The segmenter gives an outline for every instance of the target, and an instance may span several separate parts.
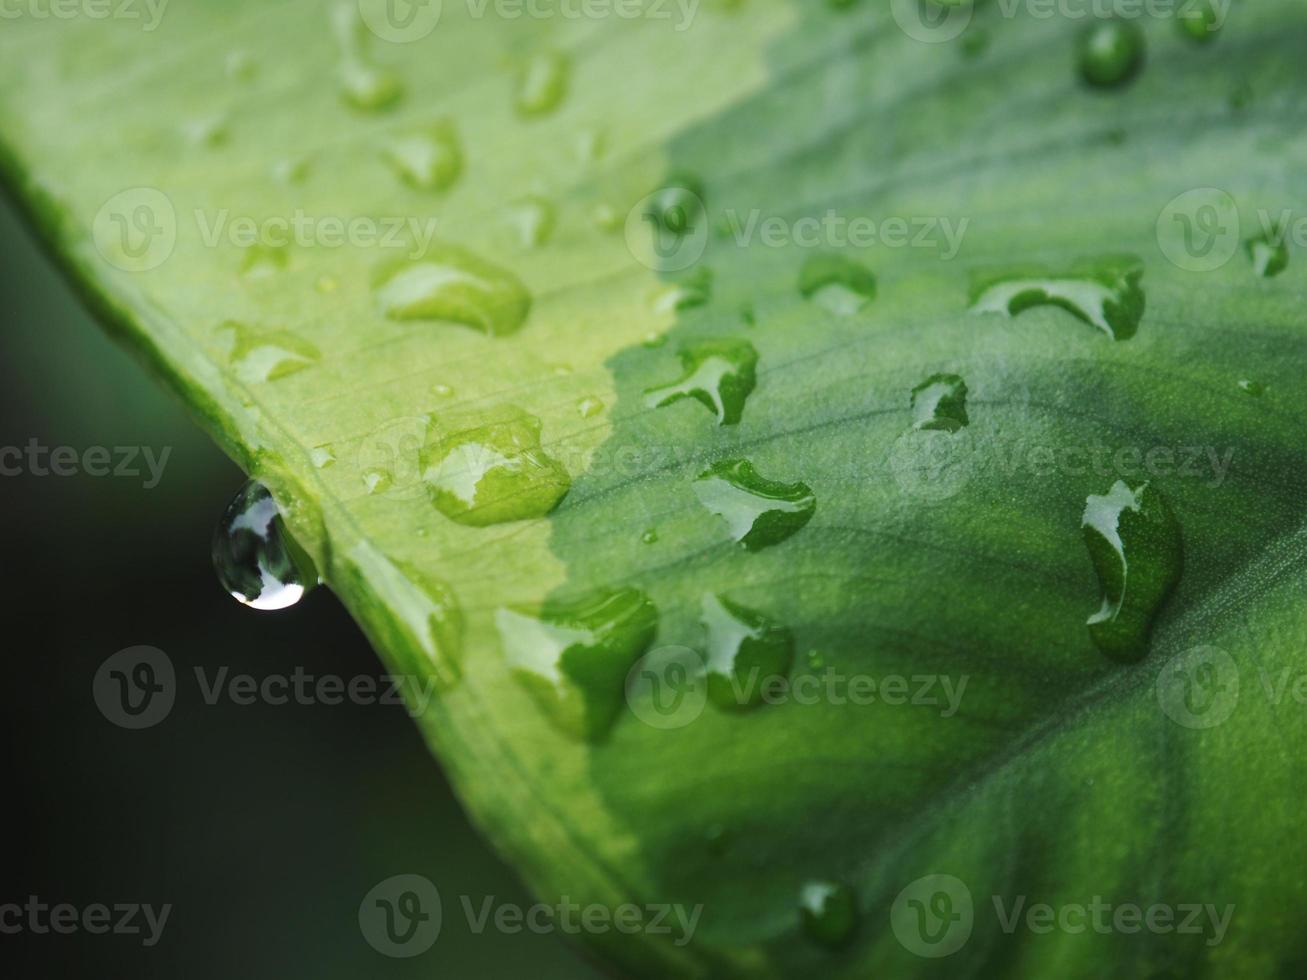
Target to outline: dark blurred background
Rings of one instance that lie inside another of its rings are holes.
[[[143,477],[0,475],[8,673],[2,688],[7,809],[16,817],[0,870],[0,903],[144,904],[173,906],[157,946],[145,948],[139,935],[0,934],[10,977],[246,977],[598,977],[558,935],[473,933],[458,898],[528,905],[532,900],[512,871],[477,837],[403,707],[381,705],[206,705],[193,673],[196,665],[264,678],[271,674],[383,675],[382,665],[335,598],[321,588],[284,613],[244,609],[219,588],[209,562],[209,535],[242,476],[136,362],[105,337],[52,266],[10,204],[0,199],[0,447],[71,446],[80,454],[94,446],[172,447],[162,478],[151,490]],[[408,872],[434,881],[443,899],[443,930],[430,950],[412,959],[388,959],[370,948],[358,925],[358,906],[375,883]],[[177,700],[166,720],[141,731],[118,728],[96,707],[91,684],[103,660],[122,648],[145,644],[165,650],[177,672]]]

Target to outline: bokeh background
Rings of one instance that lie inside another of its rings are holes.
[[[0,200],[0,446],[25,446],[34,437],[45,447],[142,446],[172,450],[159,485],[145,490],[145,478],[0,476],[8,667],[2,692],[7,808],[15,817],[0,871],[0,902],[172,904],[160,943],[145,949],[138,935],[0,935],[10,977],[178,978],[532,977],[577,980],[600,976],[560,934],[472,932],[458,897],[524,905],[533,901],[515,875],[475,833],[403,708],[383,705],[206,705],[192,668],[264,677],[294,673],[383,676],[384,668],[335,598],[323,588],[283,613],[261,613],[242,607],[219,589],[208,558],[212,525],[244,478],[145,371],[97,328],[8,201]],[[384,958],[366,943],[358,926],[358,904],[377,881],[402,872],[425,875],[440,889],[444,912],[441,936],[426,954],[406,960]],[[141,643],[165,650],[178,671],[178,700],[166,720],[151,728],[131,732],[108,722],[91,698],[95,670],[114,652]]]

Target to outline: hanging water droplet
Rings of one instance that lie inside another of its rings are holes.
[[[506,658],[516,677],[556,727],[576,737],[594,741],[609,731],[621,710],[627,673],[652,642],[657,628],[658,612],[645,594],[632,588],[599,591],[571,601],[549,600],[538,610],[499,608],[494,617]]]
[[[1112,18],[1105,18],[1092,25],[1081,35],[1079,43],[1079,70],[1082,78],[1091,86],[1101,88],[1120,86],[1129,82],[1136,76],[1144,60],[1145,42],[1141,29],[1133,22]]]
[[[419,190],[430,191],[443,191],[452,185],[462,172],[463,156],[453,124],[447,120],[439,120],[423,128],[398,135],[388,140],[383,149],[382,156],[404,183]]]
[[[239,379],[246,383],[259,383],[279,380],[317,364],[320,356],[316,347],[286,331],[261,331],[233,321],[227,321],[216,330],[224,343],[228,361]]]
[[[563,466],[540,447],[541,420],[513,406],[500,406],[492,410],[458,418],[432,419],[428,432],[428,440],[419,457],[422,474],[435,507],[452,520],[466,525],[481,526],[545,516],[570,489],[571,478]]]
[[[1107,256],[1077,263],[1064,272],[1053,273],[1040,269],[1009,270],[980,276],[973,285],[971,311],[977,313],[998,313],[1011,317],[1038,306],[1049,305],[1064,309],[1083,321],[1098,328],[1115,340],[1127,340],[1136,333],[1145,310],[1145,296],[1141,284],[1144,264],[1134,256]]]
[[[551,112],[557,108],[566,94],[570,72],[570,63],[566,55],[556,51],[543,51],[535,54],[528,59],[519,72],[514,100],[515,107],[519,114],[526,116],[537,116]]]
[[[959,375],[941,373],[932,375],[912,389],[911,398],[913,413],[913,428],[921,430],[938,430],[953,432],[969,424],[966,408],[967,386]]]
[[[816,499],[810,487],[801,481],[789,484],[762,478],[747,459],[718,461],[702,473],[693,484],[695,493],[706,508],[726,521],[733,539],[752,552],[779,543],[796,533],[810,521],[816,509]]]
[[[1187,0],[1176,13],[1176,21],[1181,34],[1192,41],[1205,44],[1215,39],[1222,26],[1224,15],[1223,9],[1218,0]]]
[[[330,466],[336,462],[337,458],[332,447],[328,444],[324,444],[310,450],[310,459],[314,467],[318,469],[323,469]]]
[[[521,282],[508,271],[455,246],[432,246],[421,259],[388,265],[381,268],[374,282],[377,297],[386,316],[396,320],[447,320],[475,328],[493,336],[512,334],[522,327],[530,308],[530,296]]]
[[[673,384],[646,389],[645,402],[648,407],[663,407],[684,398],[692,398],[712,411],[721,425],[735,425],[740,421],[745,404],[756,383],[757,351],[749,341],[735,339],[720,339],[701,342],[684,348],[678,353],[685,374]]]
[[[212,542],[212,561],[222,587],[242,603],[260,610],[277,610],[293,605],[319,581],[314,563],[287,532],[272,496],[261,483],[250,479],[236,494],[217,525]]]
[[[799,280],[800,294],[834,315],[849,316],[858,313],[876,297],[876,282],[874,274],[863,266],[841,255],[835,254],[818,254],[807,257],[801,269]]]
[[[532,195],[519,202],[510,209],[510,219],[517,232],[519,242],[525,248],[537,248],[545,244],[553,233],[556,217],[554,206],[542,197]]]
[[[1084,539],[1103,591],[1102,608],[1087,620],[1091,638],[1100,651],[1114,660],[1133,663],[1147,654],[1149,636],[1155,616],[1182,573],[1183,555],[1180,527],[1163,494],[1147,482],[1134,488],[1118,480],[1105,496],[1089,495],[1082,521]]]
[[[577,404],[578,411],[582,418],[591,418],[597,415],[603,410],[604,406],[603,402],[595,396],[588,396],[579,400]]]
[[[707,693],[714,703],[723,709],[744,709],[760,704],[769,690],[783,681],[788,675],[793,656],[793,638],[791,632],[758,612],[719,595],[706,594],[701,602],[701,622],[705,631]]]
[[[1282,228],[1276,227],[1265,231],[1260,235],[1247,241],[1245,247],[1256,275],[1263,278],[1271,278],[1278,275],[1288,267],[1289,253],[1286,238]]]
[[[817,944],[832,948],[841,946],[847,942],[856,928],[858,915],[856,894],[850,886],[842,882],[827,880],[814,880],[804,884],[800,892],[799,906],[801,927],[806,936]]]

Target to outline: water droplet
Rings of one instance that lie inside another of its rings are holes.
[[[540,447],[541,420],[513,406],[500,406],[492,410],[460,418],[432,419],[428,432],[428,440],[419,457],[422,473],[435,507],[452,520],[466,525],[481,526],[545,516],[569,490],[571,481],[566,469]]]
[[[645,404],[650,407],[663,407],[684,398],[693,398],[714,413],[720,425],[734,425],[740,421],[746,400],[755,386],[758,355],[751,342],[735,339],[719,339],[701,342],[683,348],[679,353],[684,373],[681,379],[671,384],[645,390]]]
[[[648,528],[641,534],[641,543],[648,544],[656,543],[658,539],[658,535],[655,528]]]
[[[1081,35],[1079,43],[1079,70],[1082,78],[1091,86],[1101,88],[1120,86],[1132,80],[1137,74],[1144,60],[1145,42],[1141,29],[1135,23],[1107,17],[1092,25]]]
[[[309,163],[303,159],[283,159],[273,164],[271,171],[273,178],[282,183],[289,184],[300,184],[307,178],[309,171]]]
[[[1245,242],[1245,249],[1252,263],[1255,274],[1263,278],[1271,278],[1278,275],[1286,269],[1289,261],[1289,251],[1283,228],[1273,228]]]
[[[579,400],[577,404],[578,411],[582,418],[591,418],[597,415],[603,410],[604,406],[603,402],[595,396],[588,396]]]
[[[519,241],[524,248],[538,248],[547,242],[554,230],[556,215],[553,205],[543,198],[536,196],[530,196],[519,202],[510,209],[510,219],[517,232]]]
[[[536,116],[546,114],[556,109],[566,94],[570,72],[570,62],[564,54],[554,51],[544,51],[535,54],[529,58],[518,73],[514,103],[517,111],[524,116]]]
[[[801,927],[806,936],[815,943],[830,948],[842,946],[852,935],[857,923],[857,899],[852,887],[842,882],[827,880],[814,880],[804,884],[800,892],[799,906]]]
[[[1143,272],[1142,261],[1132,256],[1111,256],[1079,262],[1061,274],[1039,269],[1015,270],[981,276],[973,286],[971,310],[977,313],[998,313],[1011,317],[1038,306],[1050,305],[1062,308],[1116,340],[1127,340],[1136,333],[1145,310],[1145,296],[1140,282]]]
[[[788,675],[793,655],[793,637],[789,630],[756,611],[718,595],[708,594],[702,598],[701,622],[705,630],[707,693],[715,704],[724,709],[744,709],[760,704],[769,690]]]
[[[756,325],[756,314],[752,304],[745,304],[740,309],[740,317],[743,324],[748,327],[752,327]]]
[[[286,530],[275,502],[266,487],[251,479],[238,491],[218,523],[212,542],[212,560],[222,587],[242,603],[260,610],[281,609],[293,605],[320,580],[313,562]]]
[[[454,393],[453,387],[442,383],[437,383],[432,386],[431,390],[433,395],[440,398],[446,398],[451,397]]]
[[[697,177],[687,174],[674,175],[658,190],[649,196],[645,203],[644,218],[658,229],[675,236],[682,236],[691,231],[703,218],[705,196],[702,182]]]
[[[369,467],[364,470],[362,476],[367,493],[372,495],[385,493],[394,486],[394,481],[392,475],[387,469],[380,467]]]
[[[658,612],[646,595],[636,589],[604,590],[571,601],[549,600],[538,611],[506,608],[498,609],[495,617],[505,656],[517,680],[522,683],[553,724],[573,736],[593,741],[605,735],[620,714],[627,672],[653,641],[657,627]]]
[[[383,149],[382,156],[404,183],[419,190],[432,191],[443,191],[454,183],[462,172],[463,156],[453,124],[447,120],[440,120],[423,128],[395,136],[388,140]]]
[[[190,121],[183,126],[183,134],[187,142],[194,146],[213,149],[224,145],[229,141],[230,134],[228,118],[223,114],[215,114]]]
[[[446,320],[470,326],[493,336],[512,334],[522,327],[530,307],[530,296],[521,282],[508,271],[455,246],[432,246],[422,258],[381,267],[373,285],[385,316],[397,320]]]
[[[336,462],[337,458],[332,447],[328,444],[324,444],[310,450],[310,458],[314,468],[323,469],[330,466]]]
[[[315,282],[315,287],[319,293],[326,294],[334,293],[339,287],[339,282],[335,277],[328,275],[323,275]]]
[[[1259,382],[1245,379],[1238,382],[1239,388],[1248,394],[1254,397],[1262,397],[1265,392],[1265,386]]]
[[[284,269],[289,262],[289,247],[284,244],[276,246],[259,243],[244,248],[241,264],[241,275],[247,279],[260,279],[269,277]]]
[[[713,274],[710,268],[701,266],[681,281],[667,286],[657,292],[652,305],[654,312],[662,314],[684,311],[706,305],[711,298],[713,279]]]
[[[874,274],[863,266],[841,255],[831,254],[809,255],[801,268],[799,280],[799,293],[836,316],[848,316],[858,313],[873,300],[876,294],[876,282]]]
[[[702,504],[727,522],[732,538],[752,552],[779,543],[796,533],[810,521],[816,509],[816,499],[810,487],[801,482],[788,484],[762,478],[747,459],[717,461],[694,481],[693,488]]]
[[[969,424],[966,408],[967,386],[959,375],[941,373],[932,375],[912,389],[911,400],[913,412],[913,428],[921,430],[938,430],[953,432]]]
[[[962,34],[960,45],[960,49],[963,56],[969,58],[977,58],[988,49],[991,39],[990,33],[982,28],[973,27]]]
[[[812,649],[807,652],[806,656],[809,667],[814,670],[821,670],[825,665],[825,658],[821,651],[816,649]]]
[[[357,109],[371,112],[389,108],[403,96],[403,82],[395,72],[372,64],[368,54],[370,35],[355,3],[350,0],[341,0],[331,9],[331,21],[341,56],[339,71],[342,97]]]
[[[1117,661],[1132,662],[1141,659],[1147,652],[1148,638],[1156,615],[1181,574],[1183,559],[1180,526],[1162,493],[1147,482],[1133,489],[1123,481],[1117,481],[1106,496],[1089,495],[1082,521],[1084,539],[1103,591],[1102,607],[1087,620],[1091,639],[1104,654]]]
[[[225,72],[230,79],[244,82],[252,80],[257,74],[257,64],[248,51],[242,50],[234,50],[228,54],[225,63]]]
[[[1215,0],[1191,0],[1180,7],[1176,14],[1177,26],[1184,37],[1199,43],[1207,43],[1213,41],[1221,28],[1224,15],[1220,4]]]
[[[311,344],[286,331],[261,331],[233,321],[227,321],[217,329],[225,345],[227,358],[237,376],[245,383],[257,383],[275,381],[315,365],[320,357],[318,350]]]
[[[605,133],[601,128],[591,127],[582,130],[578,136],[576,145],[578,161],[584,164],[592,164],[601,159],[606,149],[607,138]]]

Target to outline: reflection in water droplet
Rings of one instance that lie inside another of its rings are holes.
[[[538,611],[502,608],[494,615],[506,658],[514,674],[555,726],[578,738],[595,741],[610,729],[622,707],[626,674],[652,642],[657,628],[658,612],[645,594],[632,588],[597,592],[572,601],[550,600]]]
[[[648,528],[642,533],[641,538],[642,543],[647,544],[657,543],[658,535],[655,528]]]
[[[800,892],[799,906],[801,926],[806,936],[820,945],[833,948],[843,945],[853,935],[857,922],[857,898],[852,888],[843,882],[827,880],[814,880],[804,884]]]
[[[446,320],[470,326],[493,336],[512,334],[522,327],[530,307],[530,296],[521,282],[510,272],[455,246],[432,246],[421,259],[382,266],[373,282],[376,295],[386,316],[396,320]]]
[[[395,136],[386,142],[381,155],[405,184],[420,190],[443,191],[454,183],[462,171],[463,157],[453,124],[447,120],[440,120],[422,128]]]
[[[809,486],[801,482],[789,484],[768,480],[760,476],[746,459],[718,461],[699,476],[692,485],[703,506],[727,521],[732,538],[752,552],[777,544],[792,536],[809,522],[816,510],[816,498]]]
[[[1260,397],[1264,395],[1265,391],[1265,386],[1258,381],[1244,379],[1238,382],[1238,386],[1246,393],[1254,397]]]
[[[1162,493],[1147,482],[1133,489],[1123,481],[1117,481],[1106,496],[1089,495],[1082,521],[1084,539],[1103,591],[1102,608],[1087,620],[1091,639],[1104,654],[1117,661],[1134,662],[1147,654],[1149,636],[1155,616],[1182,573],[1183,553],[1180,526]]]
[[[876,297],[876,282],[874,274],[863,266],[841,255],[833,254],[818,254],[807,257],[801,269],[799,280],[799,293],[834,315],[849,316],[858,313]]]
[[[428,440],[420,455],[421,472],[435,507],[452,520],[466,525],[481,526],[545,516],[570,489],[571,478],[563,466],[540,447],[541,420],[513,406],[500,406],[492,410],[462,417],[432,419],[428,431]]]
[[[1289,254],[1287,242],[1283,228],[1277,227],[1265,231],[1261,234],[1245,242],[1245,249],[1252,263],[1254,272],[1258,277],[1271,278],[1278,275],[1287,268],[1289,261]]]
[[[1141,29],[1133,22],[1108,17],[1092,25],[1081,35],[1079,43],[1079,72],[1085,82],[1096,88],[1107,88],[1126,84],[1138,74],[1144,60],[1145,42]]]
[[[959,375],[941,373],[932,375],[912,389],[913,427],[920,430],[938,430],[953,432],[969,424],[966,408],[967,386]]]
[[[514,104],[520,115],[533,116],[546,114],[557,108],[566,93],[570,72],[570,64],[566,56],[557,51],[545,51],[536,54],[529,58],[518,74]]]
[[[750,342],[737,339],[719,339],[701,342],[683,348],[679,353],[684,373],[681,379],[672,384],[646,389],[645,402],[648,407],[663,407],[684,398],[693,398],[714,413],[720,425],[734,425],[740,421],[746,400],[755,386],[758,355]]]
[[[603,402],[595,396],[588,396],[579,400],[577,404],[578,411],[582,418],[591,418],[597,415],[603,410],[604,406]]]
[[[687,173],[671,176],[664,185],[648,197],[645,203],[644,218],[657,229],[675,236],[684,236],[703,220],[705,194],[702,182],[698,177]]]
[[[794,642],[790,631],[757,612],[719,595],[706,594],[701,601],[701,621],[705,630],[705,636],[708,695],[715,704],[724,709],[743,709],[761,704],[766,694],[787,677],[793,657]]]
[[[223,588],[242,603],[260,610],[277,610],[293,605],[320,580],[313,562],[287,531],[269,491],[259,482],[250,480],[235,495],[216,527],[211,548],[214,567]]]
[[[441,383],[437,383],[432,386],[431,390],[433,395],[440,398],[446,398],[451,397],[454,393],[454,389],[449,385]]]
[[[1048,305],[1066,310],[1085,322],[1100,329],[1115,340],[1127,340],[1136,333],[1145,310],[1145,296],[1141,284],[1143,262],[1134,256],[1108,256],[1078,263],[1060,274],[1029,268],[984,274],[973,284],[971,310],[977,313],[998,313],[1013,317],[1031,308]]]
[[[227,321],[216,330],[224,343],[228,361],[238,378],[247,384],[275,381],[299,372],[316,364],[320,356],[315,346],[286,331],[261,331],[233,321]]]
[[[310,450],[310,459],[315,468],[322,469],[332,465],[336,462],[337,458],[332,447],[328,444],[324,444]]]

